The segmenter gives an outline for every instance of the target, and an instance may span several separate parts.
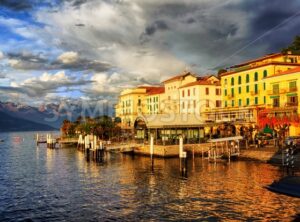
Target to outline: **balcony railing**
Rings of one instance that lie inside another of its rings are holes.
[[[296,102],[289,102],[285,104],[287,105],[285,106],[289,107],[298,106],[298,103]]]
[[[297,92],[298,91],[297,87],[290,87],[288,91],[291,92]]]

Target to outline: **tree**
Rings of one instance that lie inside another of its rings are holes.
[[[227,72],[227,70],[225,69],[219,69],[218,71],[218,75],[219,79],[222,74]]]
[[[300,36],[298,35],[296,36],[295,37],[292,43],[285,48],[282,49],[282,53],[285,54],[286,54],[290,51],[291,53],[296,55],[300,55]]]

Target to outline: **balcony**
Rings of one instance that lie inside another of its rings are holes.
[[[298,103],[296,102],[288,102],[284,105],[287,107],[293,107],[298,106]]]
[[[297,92],[298,91],[297,87],[293,87],[289,88],[288,92]]]

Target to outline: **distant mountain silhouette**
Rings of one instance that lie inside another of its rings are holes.
[[[56,129],[52,127],[47,125],[38,123],[23,119],[15,117],[13,117],[1,111],[0,112],[0,132],[20,131],[43,131],[54,130]]]
[[[108,115],[114,112],[112,106],[106,108],[95,113],[97,107],[95,105],[89,104],[91,106],[87,107],[80,102],[76,103],[66,103],[65,105],[61,104],[55,104],[53,103],[41,105],[38,107],[30,106],[25,104],[10,102],[0,102],[0,111],[7,114],[12,117],[28,120],[32,122],[48,125],[55,128],[59,128],[65,119],[72,121],[76,120],[78,116],[88,116],[92,117],[104,115]]]

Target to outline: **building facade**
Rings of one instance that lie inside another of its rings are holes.
[[[300,66],[300,56],[296,55],[276,53],[276,54],[267,55],[260,58],[242,63],[231,67],[226,72],[221,74],[222,102],[222,109],[213,109],[207,113],[207,118],[218,121],[231,121],[242,122],[257,123],[258,119],[258,112],[266,107],[268,98],[266,77],[277,75],[283,72],[296,68]]]
[[[267,86],[266,91],[266,105],[265,109],[260,111],[259,115],[260,119],[258,121],[259,123],[264,124],[273,125],[275,128],[281,125],[289,124],[290,135],[300,135],[299,120],[300,109],[298,100],[300,80],[300,67],[299,67],[267,77],[266,76],[265,81]]]

